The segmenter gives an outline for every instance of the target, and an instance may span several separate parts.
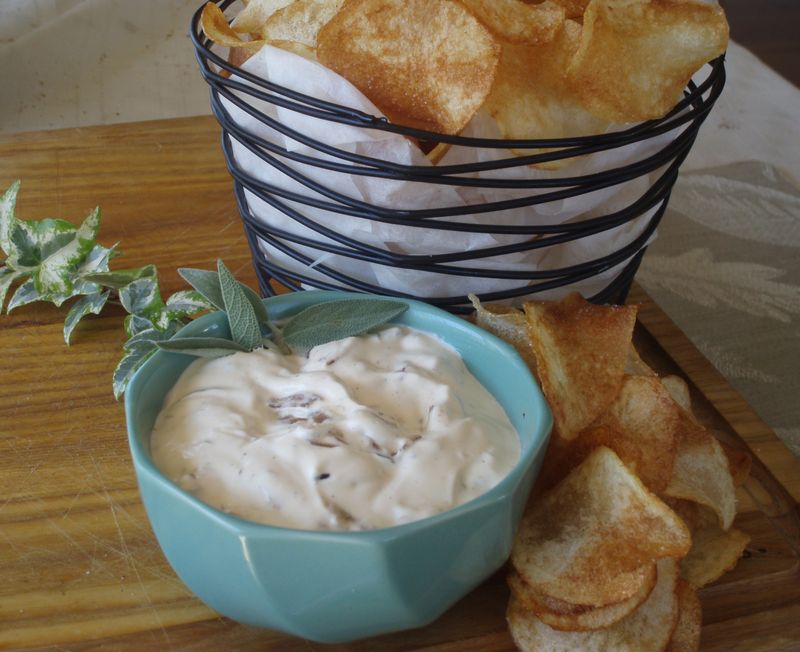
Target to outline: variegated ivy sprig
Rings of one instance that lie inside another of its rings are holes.
[[[131,377],[159,348],[199,356],[219,356],[266,346],[288,352],[290,348],[305,349],[336,339],[360,334],[395,317],[407,308],[403,302],[366,299],[329,302],[308,308],[284,324],[274,325],[257,294],[236,281],[220,260],[217,272],[193,269],[177,270],[193,289],[176,292],[164,302],[160,292],[156,267],[152,265],[131,269],[109,270],[109,262],[119,255],[117,244],[107,248],[95,242],[100,226],[100,210],[94,208],[78,228],[62,219],[20,220],[14,214],[20,183],[16,181],[0,199],[0,248],[7,258],[0,263],[0,315],[9,289],[17,284],[6,311],[38,301],[45,301],[60,306],[70,299],[77,298],[68,311],[63,330],[65,342],[69,344],[75,327],[84,316],[99,313],[110,300],[118,303],[129,313],[123,323],[128,339],[124,345],[124,354],[113,374],[113,390],[117,399],[124,392]],[[177,331],[198,313],[214,309],[226,311],[232,338],[174,338]]]

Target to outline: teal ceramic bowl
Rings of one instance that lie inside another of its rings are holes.
[[[194,498],[164,476],[154,464],[149,453],[149,436],[165,395],[193,358],[179,354],[158,352],[136,373],[127,390],[125,401],[129,442],[142,499],[160,546],[176,573],[202,601],[219,613],[246,624],[270,628],[320,642],[342,642],[428,624],[502,566],[508,555],[529,492],[541,464],[552,421],[550,412],[528,368],[510,346],[461,319],[426,304],[408,300],[409,309],[395,322],[436,334],[458,350],[473,374],[497,398],[520,435],[521,458],[508,476],[486,494],[444,513],[405,525],[363,532],[304,531],[257,524],[222,512]],[[267,308],[275,320],[316,303],[363,295],[309,291],[266,299]],[[228,335],[225,316],[218,312],[196,320],[182,330],[181,335]]]

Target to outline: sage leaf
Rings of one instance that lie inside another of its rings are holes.
[[[220,284],[219,274],[212,271],[190,268],[179,268],[178,272],[189,284],[215,307],[220,310],[225,310],[224,301]],[[255,311],[259,324],[266,324],[269,320],[267,310],[260,296],[245,284],[239,283]]]
[[[6,295],[12,283],[23,275],[23,273],[14,271],[7,267],[2,267],[0,270],[0,315],[2,311]]]
[[[249,351],[262,346],[262,336],[254,308],[241,286],[236,280],[222,261],[218,260],[217,266],[220,286],[222,293],[225,309],[233,341],[237,342]]]
[[[113,390],[115,398],[118,400],[125,390],[135,372],[158,350],[154,343],[143,343],[143,345],[134,348],[126,352],[118,364],[113,374]]]
[[[21,183],[18,179],[9,187],[0,199],[0,248],[8,258],[12,258],[13,247],[11,239],[12,232],[16,224],[15,211],[16,200]]]
[[[407,304],[397,301],[378,299],[346,299],[320,303],[309,307],[294,316],[283,328],[283,338],[288,345],[300,349],[308,349],[332,341],[363,334],[372,328],[385,323],[398,316],[407,310]]]
[[[164,306],[163,301],[160,295],[157,278],[148,276],[133,281],[118,290],[119,299],[125,309],[132,314],[136,314],[152,318],[153,316],[157,315]]]
[[[50,294],[71,292],[73,288],[73,278],[77,270],[78,265],[84,260],[95,244],[95,240],[100,226],[101,215],[99,208],[95,208],[85,219],[75,232],[69,242],[52,252],[42,248],[42,261],[33,277],[38,290],[42,293]]]
[[[82,297],[72,305],[66,317],[63,330],[65,343],[69,345],[72,332],[82,318],[88,314],[99,314],[104,306],[109,296],[109,291],[90,294]]]
[[[120,290],[134,281],[144,278],[157,278],[157,268],[153,265],[148,265],[143,267],[137,268],[91,273],[87,273],[81,276],[85,280],[90,281],[115,290]]]
[[[224,310],[225,308],[218,274],[212,271],[190,268],[178,268],[179,275],[197,291],[203,297],[219,310]]]
[[[170,340],[156,342],[157,346],[162,350],[201,357],[215,358],[230,355],[237,352],[244,352],[249,351],[235,342],[223,338],[209,337],[184,337],[182,338],[174,338]]]

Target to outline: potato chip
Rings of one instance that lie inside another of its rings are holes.
[[[637,308],[633,306],[598,306],[588,303],[576,292],[557,302],[532,302],[525,305],[529,334],[536,357],[541,386],[553,413],[557,435],[569,441],[601,415],[617,396],[623,381],[623,374],[631,343]]]
[[[641,357],[633,344],[631,344],[628,355],[625,367],[625,373],[629,375],[657,376],[656,372],[645,363]]]
[[[718,579],[736,566],[750,540],[748,535],[733,527],[726,531],[721,528],[716,514],[706,506],[684,500],[673,500],[668,503],[687,525],[692,533],[692,547],[687,556],[680,561],[681,576],[697,589]]]
[[[590,0],[550,0],[555,4],[561,6],[564,10],[567,18],[573,18],[582,19],[586,6]],[[540,0],[524,0],[527,2],[537,3],[542,1]]]
[[[482,305],[475,295],[468,295],[476,311],[475,316],[477,325],[510,344],[514,347],[529,367],[532,373],[536,376],[536,360],[533,348],[528,333],[526,316],[521,310],[497,304]]]
[[[535,590],[558,600],[580,605],[599,607],[628,599],[641,588],[642,576],[655,560],[665,557],[686,555],[691,545],[689,532],[682,520],[644,486],[611,450],[602,446],[594,451],[559,484],[538,499],[523,519],[512,551],[511,562],[522,578]]]
[[[702,622],[702,607],[696,592],[685,580],[679,579],[677,587],[678,607],[678,620],[667,648],[665,652],[697,652],[700,645]]]
[[[331,20],[344,4],[344,0],[296,0],[285,7],[276,11],[269,17],[260,30],[261,36],[266,40],[290,41],[300,43],[312,48],[316,47],[318,33],[321,27]]]
[[[528,5],[518,0],[458,0],[497,37],[510,43],[520,43],[537,44],[552,41],[565,19],[564,9],[555,2],[549,0],[535,5]]]
[[[752,463],[752,458],[746,451],[729,446],[722,442],[720,444],[727,458],[729,468],[735,488],[744,484],[749,476]]]
[[[201,25],[206,36],[216,43],[233,49],[242,48],[252,53],[260,49],[264,43],[263,41],[250,41],[242,40],[240,36],[232,30],[226,18],[217,5],[211,2],[207,2],[203,9],[201,16]]]
[[[280,40],[269,40],[268,44],[296,54],[310,60],[317,61],[316,49],[305,44],[294,41]]]
[[[499,47],[489,31],[460,4],[452,0],[348,0],[337,15],[320,30],[318,37],[318,57],[320,62],[348,79],[382,110],[393,122],[448,134],[458,133],[482,105],[492,86],[499,56]]]
[[[691,76],[704,64],[724,52],[728,41],[728,27],[724,12],[716,3],[681,0],[591,0],[585,10],[580,46],[570,64],[568,75],[571,86],[579,90],[582,104],[593,114],[611,122],[627,123],[657,118],[667,113],[679,99]]]
[[[629,615],[645,601],[655,587],[657,576],[656,565],[653,564],[639,590],[626,600],[603,607],[588,607],[584,605],[575,605],[554,599],[536,592],[517,573],[512,571],[507,579],[511,591],[516,599],[521,602],[522,606],[552,628],[564,631],[583,631],[608,627]]]
[[[237,32],[244,33],[259,34],[263,26],[274,13],[279,10],[294,2],[296,0],[250,0],[245,7],[236,17],[230,26]]]
[[[674,375],[669,375],[661,378],[661,382],[672,398],[682,409],[696,420],[692,411],[690,390],[686,381],[679,377]]]
[[[566,82],[566,71],[580,41],[581,24],[567,19],[551,41],[537,45],[502,43],[502,51],[495,82],[483,108],[496,122],[503,137],[507,139],[528,139],[561,138],[593,135],[605,132],[610,122],[589,113],[581,104],[581,99]],[[533,155],[537,150],[513,150],[517,155]],[[564,165],[568,160],[543,167],[552,168]]]
[[[673,559],[665,559],[658,563],[658,579],[655,587],[646,601],[628,616],[607,628],[579,632],[561,631],[552,628],[528,612],[513,594],[506,615],[512,637],[518,648],[524,652],[579,652],[583,651],[646,652],[665,649],[678,622],[679,615],[677,563]]]
[[[577,448],[587,451],[599,445],[605,445],[612,449],[652,492],[662,493],[670,483],[683,425],[683,411],[674,402],[657,377],[645,376],[625,376],[620,391],[610,406],[587,431],[582,432],[576,440]]]
[[[706,430],[683,412],[683,423],[671,481],[663,493],[667,496],[689,500],[708,506],[717,513],[721,525],[724,530],[729,529],[735,516],[736,510],[735,488],[727,457],[718,441]]]

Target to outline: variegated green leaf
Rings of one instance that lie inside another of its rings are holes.
[[[82,297],[72,305],[65,320],[63,332],[66,344],[69,345],[72,332],[82,318],[88,314],[99,314],[104,306],[109,296],[109,291],[90,294]]]
[[[78,268],[76,276],[75,287],[75,293],[87,295],[95,293],[100,291],[101,286],[94,282],[84,279],[89,274],[108,272],[109,266],[109,261],[113,258],[116,253],[116,248],[119,243],[115,243],[110,249],[96,243],[85,259]]]
[[[72,240],[65,245],[44,257],[44,250],[42,263],[33,276],[40,293],[63,293],[70,292],[73,287],[73,281],[78,266],[86,257],[94,246],[96,237],[100,226],[100,208],[95,208],[76,231]]]
[[[70,243],[75,237],[76,228],[66,220],[46,218],[41,220],[15,220],[10,236],[11,242],[11,249],[9,253],[8,264],[21,271],[35,272],[39,267],[44,259]]]
[[[122,347],[126,350],[130,350],[138,346],[143,342],[150,342],[154,343],[159,341],[168,340],[173,337],[181,326],[181,323],[173,322],[164,332],[155,328],[149,328],[138,333],[130,338]]]
[[[8,189],[0,200],[0,247],[7,257],[11,257],[12,251],[11,235],[16,222],[15,214],[14,214],[17,196],[20,186],[20,181],[15,181]]]
[[[97,283],[101,285],[115,290],[119,290],[136,280],[144,278],[157,278],[157,268],[153,265],[148,265],[143,267],[130,269],[117,270],[105,272],[89,273],[83,275],[84,280]]]
[[[15,308],[29,304],[43,299],[42,295],[38,292],[32,279],[29,279],[19,286],[11,298],[8,305],[7,312],[11,312]]]
[[[5,266],[0,269],[0,314],[2,313],[5,297],[12,283],[23,275],[23,273],[14,271]]]
[[[113,389],[115,398],[119,399],[126,389],[128,384],[135,373],[146,361],[150,357],[158,350],[154,343],[149,343],[143,342],[141,346],[138,346],[129,351],[127,351],[118,364],[113,375]]]
[[[212,310],[216,307],[195,290],[182,290],[171,295],[167,300],[165,309],[169,314],[172,319],[180,319],[196,315],[197,313],[209,310]]]
[[[133,281],[119,289],[119,299],[125,309],[130,313],[144,316],[154,319],[164,306],[159,290],[157,278],[147,276]]]
[[[129,338],[147,330],[155,328],[154,324],[147,318],[139,315],[128,315],[125,319],[123,325],[126,334]]]

